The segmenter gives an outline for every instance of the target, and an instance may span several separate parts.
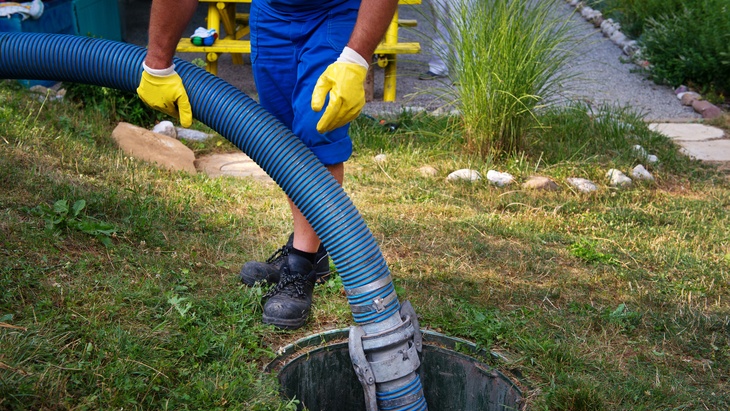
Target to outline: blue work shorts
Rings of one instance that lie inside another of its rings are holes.
[[[359,1],[347,1],[330,8],[320,8],[295,12],[274,9],[263,0],[253,0],[250,11],[251,45],[251,59],[255,83],[261,105],[284,124],[309,147],[325,166],[345,162],[352,155],[352,143],[348,134],[349,124],[324,134],[317,133],[316,126],[325,109],[315,113],[311,108],[311,96],[317,80],[327,67],[337,59],[350,38],[357,16]]]

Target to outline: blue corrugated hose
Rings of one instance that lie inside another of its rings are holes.
[[[176,58],[174,63],[188,93],[194,117],[232,142],[267,172],[292,200],[308,220],[326,247],[341,277],[346,291],[353,290],[389,277],[389,270],[373,237],[356,208],[339,184],[306,146],[287,128],[248,96],[228,83],[185,61]],[[0,32],[0,79],[33,79],[67,81],[135,91],[139,83],[146,50],[134,45],[113,41],[61,34]],[[355,322],[364,326],[370,333],[377,332],[379,323],[398,322],[400,305],[391,280],[377,290],[348,296]],[[377,296],[390,303],[378,311],[370,305]],[[397,410],[426,409],[413,407],[413,403]],[[414,379],[419,389],[421,384],[416,374]],[[390,391],[378,394],[390,395]]]

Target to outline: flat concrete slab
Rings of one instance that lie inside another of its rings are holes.
[[[725,135],[723,130],[718,128],[701,124],[691,123],[651,123],[649,128],[662,134],[668,137],[681,147],[681,151],[692,158],[709,162],[730,162],[730,137]]]
[[[700,141],[676,141],[683,148],[680,150],[690,157],[703,161],[714,162],[730,162],[730,139],[716,139],[718,140]]]
[[[676,141],[702,141],[716,139],[724,138],[724,131],[718,128],[701,124],[691,123],[653,123],[648,126],[651,130],[656,131]]]
[[[273,183],[274,181],[252,160],[245,153],[228,153],[224,154],[213,154],[199,157],[195,161],[195,165],[199,172],[202,172],[211,177],[229,176],[239,178],[251,178],[260,181]]]

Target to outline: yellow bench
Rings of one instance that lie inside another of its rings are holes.
[[[187,38],[182,38],[177,45],[176,52],[184,52],[205,53],[206,70],[212,74],[217,75],[217,64],[218,56],[222,53],[231,53],[233,64],[243,64],[242,55],[251,53],[250,41],[243,38],[249,36],[248,13],[236,13],[236,7],[237,3],[250,3],[252,0],[198,0],[204,3],[208,3],[207,25],[209,29],[214,28],[219,37],[211,46],[196,46]],[[397,54],[415,54],[420,52],[420,42],[398,42],[398,26],[414,26],[418,23],[414,20],[399,20],[397,9],[395,14],[388,28],[383,40],[375,50],[379,66],[384,67],[384,101],[395,101],[396,97],[397,71]],[[399,0],[399,5],[416,5],[421,4],[421,0]],[[225,31],[225,37],[221,29],[221,23]]]

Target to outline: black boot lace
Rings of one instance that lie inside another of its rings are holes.
[[[293,298],[306,298],[307,294],[304,287],[307,285],[307,280],[301,275],[295,274],[291,274],[288,266],[282,267],[283,271],[279,281],[276,285],[263,296],[264,300],[278,294],[284,294]]]
[[[275,263],[279,260],[288,256],[289,250],[289,249],[286,245],[284,246],[283,246],[272,254],[266,261],[267,264],[271,264]]]

